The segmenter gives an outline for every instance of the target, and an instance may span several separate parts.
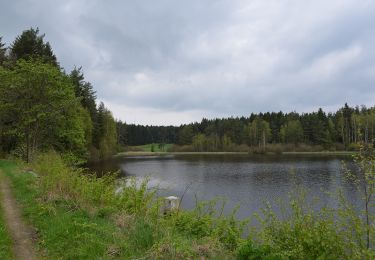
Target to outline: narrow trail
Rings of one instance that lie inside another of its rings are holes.
[[[21,217],[21,212],[19,207],[13,195],[8,179],[3,175],[0,179],[0,191],[2,194],[1,204],[3,208],[5,221],[12,239],[13,245],[13,252],[16,259],[21,259],[32,260],[37,259],[35,251],[33,245],[32,237],[33,232],[32,229],[25,224]]]

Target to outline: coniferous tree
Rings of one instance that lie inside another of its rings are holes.
[[[69,75],[75,88],[75,93],[78,98],[80,98],[82,106],[88,110],[90,114],[92,120],[95,121],[96,113],[97,113],[96,108],[96,94],[91,83],[84,80],[84,76],[82,71],[82,67],[76,68],[76,67],[71,71],[70,75]]]
[[[0,66],[3,66],[4,62],[7,60],[6,53],[7,48],[5,47],[5,43],[2,42],[2,37],[0,37]]]
[[[111,112],[105,107],[103,102],[101,102],[98,108],[98,112],[97,121],[96,125],[98,129],[97,131],[96,142],[97,147],[99,150],[99,158],[103,159],[108,157],[116,152],[117,144],[117,138],[116,123],[113,117]]]
[[[44,34],[39,35],[39,29],[30,28],[30,29],[23,31],[21,35],[17,36],[15,40],[11,45],[10,50],[10,59],[14,62],[20,59],[24,59],[28,60],[33,59],[39,59],[45,63],[49,63],[57,67],[59,66],[56,57],[53,52],[49,42],[44,43]]]

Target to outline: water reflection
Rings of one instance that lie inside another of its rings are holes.
[[[241,206],[238,214],[240,219],[260,210],[265,200],[269,201],[274,205],[280,200],[288,201],[288,193],[295,189],[297,184],[309,190],[309,199],[315,196],[319,198],[319,206],[337,206],[337,200],[329,196],[325,192],[335,193],[339,187],[343,188],[344,194],[354,202],[357,202],[359,197],[353,185],[345,179],[341,167],[341,160],[347,160],[350,167],[350,157],[298,156],[255,156],[231,155],[180,155],[176,156],[157,156],[117,157],[112,160],[88,166],[92,169],[101,172],[120,170],[123,176],[150,177],[151,185],[160,187],[159,195],[164,196],[175,195],[180,197],[188,185],[189,188],[181,205],[186,208],[192,208],[195,204],[195,196],[199,199],[210,199],[220,196],[227,198],[227,211],[240,202]]]

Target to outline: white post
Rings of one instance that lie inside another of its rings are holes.
[[[163,212],[164,214],[171,213],[169,212],[175,211],[179,209],[180,199],[178,197],[174,196],[168,196],[170,197],[165,197]]]

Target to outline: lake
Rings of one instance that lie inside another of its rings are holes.
[[[264,202],[268,201],[274,206],[279,205],[279,200],[287,201],[289,193],[295,190],[297,186],[301,186],[309,192],[308,198],[309,204],[315,197],[319,198],[319,203],[314,207],[327,206],[337,207],[337,200],[333,197],[326,194],[326,192],[335,193],[341,186],[346,197],[355,203],[359,204],[359,195],[354,185],[347,180],[342,169],[342,161],[346,161],[349,167],[353,167],[350,156],[316,155],[262,155],[257,156],[251,155],[219,155],[183,155],[149,156],[115,157],[110,160],[89,165],[90,169],[99,173],[103,172],[120,170],[123,176],[150,177],[150,186],[159,187],[158,195],[163,196],[174,195],[180,197],[186,191],[181,207],[190,208],[195,207],[196,199],[201,200],[212,199],[219,196],[227,199],[226,212],[228,212],[240,203],[240,208],[237,214],[239,218],[247,217],[264,207]]]

